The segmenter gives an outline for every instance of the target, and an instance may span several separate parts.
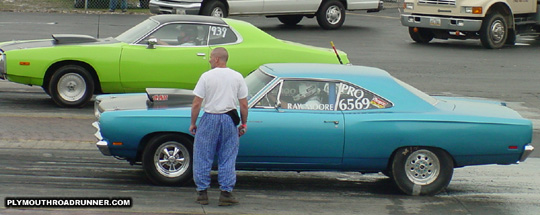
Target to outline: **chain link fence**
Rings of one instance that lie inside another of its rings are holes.
[[[72,13],[80,12],[84,13],[109,12],[109,6],[111,1],[116,2],[115,13],[119,13],[122,12],[121,5],[122,0],[0,0],[0,11],[23,12],[57,12]],[[150,14],[148,6],[150,0],[126,0],[127,4],[127,13],[146,13]],[[384,0],[385,8],[396,8],[400,0]]]
[[[23,12],[88,12],[109,12],[109,7],[112,2],[116,2],[115,12],[122,12],[121,4],[123,0],[0,0],[0,11]],[[149,0],[126,0],[127,6],[127,12],[136,13],[134,12],[146,13],[150,13],[148,9]]]

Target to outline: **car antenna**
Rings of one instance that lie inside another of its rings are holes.
[[[337,51],[337,49],[336,49],[334,44],[333,41],[330,41],[330,43],[338,59],[340,63],[340,64],[344,64],[343,63]]]

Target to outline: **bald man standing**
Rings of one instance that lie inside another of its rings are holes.
[[[231,193],[236,182],[235,164],[239,146],[239,137],[246,133],[247,128],[248,104],[247,102],[248,90],[247,86],[241,74],[227,67],[228,53],[225,48],[219,47],[212,50],[209,61],[212,69],[202,74],[194,90],[195,97],[192,104],[190,132],[195,135],[193,168],[194,180],[197,187],[198,196],[196,202],[203,205],[209,204],[208,199],[207,190],[210,186],[211,178],[210,174],[214,158],[217,152],[218,166],[218,180],[221,192],[219,200],[219,206],[237,205],[238,201]],[[199,122],[199,126],[196,125],[197,119],[204,100],[204,113]],[[240,120],[238,120],[237,103],[240,107]],[[233,121],[241,121],[241,125],[237,127],[237,122]]]

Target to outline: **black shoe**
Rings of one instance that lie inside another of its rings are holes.
[[[228,206],[238,204],[239,202],[232,194],[231,192],[223,191],[221,191],[221,194],[219,200],[219,206]]]
[[[127,12],[127,10],[125,9],[123,9],[122,12],[123,13]]]
[[[114,12],[116,10],[110,9],[109,12]]]
[[[198,191],[198,196],[196,202],[202,205],[208,205],[209,203],[208,199],[207,190],[201,190],[203,191]]]

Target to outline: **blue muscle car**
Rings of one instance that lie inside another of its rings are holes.
[[[534,149],[530,144],[532,139],[532,122],[499,102],[449,97],[432,97],[376,68],[359,66],[320,64],[265,64],[245,78],[249,91],[249,130],[241,139],[237,170],[333,171],[382,172],[391,178],[404,193],[412,195],[434,195],[446,188],[451,180],[454,168],[472,165],[493,164],[514,164],[525,160]],[[189,132],[191,103],[193,96],[188,90],[162,89],[148,89],[147,93],[104,95],[97,97],[95,107],[98,121],[93,124],[97,129],[98,147],[104,155],[110,155],[127,160],[132,164],[141,164],[148,178],[155,184],[172,185],[184,183],[192,179],[192,146],[194,138]]]

